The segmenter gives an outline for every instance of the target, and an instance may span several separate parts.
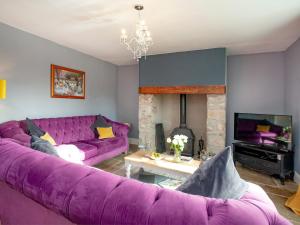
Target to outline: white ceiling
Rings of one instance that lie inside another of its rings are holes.
[[[131,35],[134,31],[137,15],[132,5],[140,1],[145,7],[143,15],[153,36],[154,42],[149,54],[156,54],[219,47],[227,47],[229,54],[241,54],[280,51],[284,50],[292,44],[300,35],[300,0],[159,0],[49,0],[0,0],[0,21],[9,25],[96,57],[120,65],[133,64],[132,56],[119,41],[120,30],[125,27]]]

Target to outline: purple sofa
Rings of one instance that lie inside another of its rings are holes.
[[[52,136],[58,145],[67,144],[75,145],[81,152],[83,157],[82,163],[86,165],[94,165],[104,160],[111,158],[124,152],[128,151],[128,134],[129,128],[127,125],[110,120],[104,116],[106,122],[112,125],[113,131],[116,137],[112,138],[99,140],[91,129],[91,125],[95,122],[97,116],[78,116],[76,117],[50,118],[44,119],[33,119],[34,123]],[[27,133],[27,127],[25,121],[10,121],[0,124],[0,137],[4,138],[8,138],[17,143],[29,147],[31,138]]]
[[[164,189],[148,184],[114,175],[92,167],[67,162],[59,158],[36,151],[7,139],[0,139],[0,224],[5,225],[65,225],[69,224],[136,225],[292,225],[278,214],[272,202],[261,188],[255,185],[251,185],[247,193],[239,200],[226,200],[207,198]]]
[[[273,124],[265,120],[245,119],[238,119],[237,135],[237,139],[240,140],[248,141],[253,142],[259,144],[265,143],[266,144],[274,144],[273,140],[272,139],[283,135],[283,127],[276,125]],[[257,131],[257,126],[260,125],[269,125],[271,129],[267,132],[263,132]]]

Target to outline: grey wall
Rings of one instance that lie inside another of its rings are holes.
[[[116,88],[117,66],[97,59],[74,50],[66,48],[49,41],[16,29],[0,23],[0,79],[7,79],[7,98],[4,100],[0,100],[0,122],[15,119],[22,119],[26,117],[36,118],[43,117],[53,117],[92,114],[96,114],[101,113],[115,119],[116,117]],[[86,100],[56,99],[50,97],[50,64],[55,64],[85,71],[86,73]]]
[[[300,38],[299,40],[287,49],[285,58],[286,68],[285,66],[286,72],[286,105],[287,113],[292,114],[293,118],[293,136],[295,147],[295,169],[298,174],[300,174],[300,137],[299,139],[300,131]]]
[[[128,137],[134,138],[138,138],[138,97],[139,75],[139,69],[138,65],[133,65],[131,66],[119,66],[118,69],[117,87],[118,92],[117,97],[118,95],[117,105],[118,119],[119,121],[131,123],[131,130]]]
[[[188,85],[224,85],[226,81],[226,53],[225,48],[215,48],[217,49],[198,50],[196,51],[182,52],[149,56],[145,59],[140,60],[140,86],[165,86]]]
[[[265,53],[263,54],[242,55],[236,56],[229,56],[227,60],[228,64],[227,79],[227,125],[227,145],[231,145],[233,141],[234,119],[234,112],[260,113],[273,114],[285,114],[285,90],[284,53]]]

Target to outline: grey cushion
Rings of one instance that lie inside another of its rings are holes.
[[[31,148],[32,148],[39,151],[43,152],[47,154],[58,156],[59,156],[56,150],[53,145],[49,143],[49,142],[38,137],[33,135],[31,139]]]
[[[248,188],[248,184],[242,179],[240,177],[234,165],[232,155],[232,151],[230,147],[227,147],[221,152],[215,156],[211,159],[207,161],[197,169],[191,177],[189,177],[187,181],[177,188],[177,190],[187,193],[191,194],[198,195],[215,198],[228,199],[238,199],[244,195]]]
[[[26,122],[28,133],[29,131],[30,136],[35,136],[40,137],[44,135],[45,133],[42,129],[35,124],[31,119],[27,118],[26,117]]]
[[[98,136],[97,127],[111,127],[111,125],[106,122],[106,121],[100,113],[98,116],[97,114],[97,118],[95,122],[91,125],[91,129],[93,130],[96,135],[97,136]]]

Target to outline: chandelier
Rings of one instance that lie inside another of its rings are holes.
[[[137,60],[138,61],[143,56],[147,57],[146,56],[146,54],[153,42],[150,32],[147,27],[145,22],[142,18],[141,16],[141,12],[144,8],[143,5],[138,4],[134,6],[134,9],[138,11],[139,20],[136,26],[136,28],[135,35],[129,39],[126,30],[124,29],[121,30],[121,35],[120,39],[121,43],[125,45],[129,51],[133,52],[133,58]]]

